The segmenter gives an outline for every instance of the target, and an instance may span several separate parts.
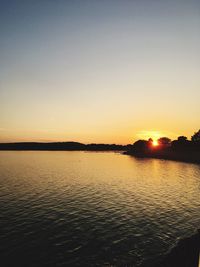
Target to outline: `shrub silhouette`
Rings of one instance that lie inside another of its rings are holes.
[[[192,142],[200,142],[200,129],[199,131],[194,133],[194,134],[191,138]]]
[[[158,139],[158,143],[161,145],[170,145],[171,141],[171,139],[167,137],[162,137]]]
[[[188,141],[186,136],[179,136],[177,140],[179,141],[177,142],[183,142],[181,143]]]
[[[147,149],[148,145],[148,141],[144,140],[139,140],[137,141],[133,144],[133,148],[135,152],[145,152]]]

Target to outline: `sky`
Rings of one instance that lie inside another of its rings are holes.
[[[132,143],[138,139],[158,138],[164,135],[174,139],[183,134],[189,138],[200,127],[200,0],[194,0],[100,0],[70,0],[33,0],[8,0],[0,0],[0,142],[25,141],[79,141],[85,143],[114,143],[123,144]]]

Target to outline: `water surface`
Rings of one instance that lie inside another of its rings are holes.
[[[29,151],[24,152],[0,151],[0,238],[1,260],[5,266],[139,266],[147,266],[165,253],[181,238],[192,234],[200,225],[200,165],[153,159],[140,159],[111,152],[64,152]]]

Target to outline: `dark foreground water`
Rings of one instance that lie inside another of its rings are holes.
[[[117,153],[69,152],[6,152],[0,152],[0,255],[1,266],[109,266],[147,266],[165,253],[181,238],[192,234],[200,225],[200,165],[198,165],[153,159],[137,159]]]

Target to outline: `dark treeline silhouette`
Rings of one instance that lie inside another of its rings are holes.
[[[147,141],[148,140],[139,140],[135,142],[132,146],[129,146],[129,148],[125,154],[134,155],[134,156],[143,157],[155,158],[166,159],[181,161],[189,162],[200,163],[200,129],[198,132],[194,133],[194,134],[191,138],[191,140],[188,140],[187,137],[183,136],[179,136],[177,140],[175,140],[171,141],[168,137],[163,137],[159,139],[158,138],[158,142],[155,146],[153,141],[151,138]]]
[[[77,142],[53,142],[49,143],[31,142],[21,142],[19,143],[0,143],[0,150],[47,150],[52,151],[50,150],[59,151],[124,151],[128,149],[128,146],[119,145],[113,144],[85,144]]]
[[[200,130],[194,134],[189,141],[186,136],[179,136],[176,140],[172,140],[167,137],[162,137],[157,140],[157,146],[151,138],[147,141],[148,140],[138,140],[132,145],[103,144],[85,144],[77,142],[53,142],[49,143],[31,142],[9,143],[0,143],[0,150],[32,150],[73,151],[126,151],[125,154],[132,155],[139,157],[144,157],[166,159],[181,161],[189,162],[200,163]]]

